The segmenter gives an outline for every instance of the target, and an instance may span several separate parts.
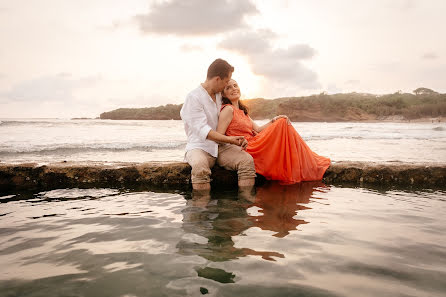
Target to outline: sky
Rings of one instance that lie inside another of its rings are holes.
[[[361,92],[379,94],[393,93],[398,91],[411,92],[418,87],[427,87],[446,94],[446,17],[446,1],[442,0],[174,0],[0,0],[0,118],[52,118],[97,117],[103,112],[125,107],[136,108],[182,103],[187,93],[204,81],[209,64],[217,58],[224,58],[236,69],[232,76],[239,83],[243,98],[273,98],[329,93]]]

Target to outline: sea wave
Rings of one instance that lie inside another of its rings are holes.
[[[112,144],[102,145],[100,144],[96,145],[92,144],[79,146],[80,145],[71,145],[47,147],[12,148],[4,148],[0,150],[0,155],[4,156],[9,155],[26,154],[47,155],[72,154],[90,152],[115,152],[136,151],[147,152],[157,150],[168,150],[183,149],[187,142],[179,142],[177,143],[163,143],[148,145],[142,145],[120,144],[122,145]]]
[[[446,138],[446,136],[439,136],[433,137],[429,135],[424,136],[420,135],[414,136],[410,136],[406,135],[404,136],[382,135],[365,134],[361,136],[357,135],[335,135],[331,136],[323,135],[301,135],[305,141],[316,141],[339,140],[344,140],[342,139],[349,140],[441,140]]]
[[[62,124],[64,124],[64,122],[60,123],[61,122],[49,121],[11,121],[7,120],[9,121],[1,121],[0,124],[1,127],[20,126],[59,126]]]
[[[0,126],[43,126],[47,127],[56,126],[58,127],[63,126],[145,126],[150,125],[150,123],[157,120],[107,120],[93,119],[91,120],[34,120],[27,120],[23,121],[17,120],[6,120],[0,121]],[[165,120],[161,122],[164,122],[167,127],[173,122],[178,122]]]

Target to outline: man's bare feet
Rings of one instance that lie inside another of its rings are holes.
[[[205,208],[207,205],[210,199],[210,183],[193,183],[192,199],[191,204],[196,207]]]
[[[238,193],[238,197],[241,199],[254,203],[256,198],[256,191],[254,187],[240,187]]]
[[[239,197],[249,201],[254,202],[255,198],[255,190],[254,188],[255,180],[254,178],[251,178],[247,179],[243,179],[238,181],[239,191]]]
[[[206,208],[210,200],[210,195],[208,194],[204,194],[203,191],[199,191],[197,192],[195,189],[193,192],[192,199],[189,201],[190,205],[201,208]]]

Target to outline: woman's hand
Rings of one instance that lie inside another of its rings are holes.
[[[291,125],[291,121],[289,119],[286,115],[280,115],[276,116],[273,118],[271,120],[272,123],[281,118],[283,118],[287,119],[287,124],[290,125]]]
[[[230,144],[231,143],[240,146],[243,150],[246,149],[246,148],[248,144],[247,140],[243,137],[245,136],[228,136],[231,140]]]

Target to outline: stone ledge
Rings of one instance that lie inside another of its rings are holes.
[[[188,187],[190,183],[190,167],[187,163],[177,162],[122,163],[109,164],[94,162],[83,163],[75,162],[61,162],[41,165],[35,163],[17,164],[0,164],[0,191],[43,189],[82,187],[123,187],[146,186]],[[337,184],[387,186],[411,186],[431,188],[446,188],[446,163],[432,164],[384,163],[356,162],[337,162],[332,164],[325,174],[323,181],[328,184]],[[212,174],[213,186],[220,187],[237,185],[237,176],[235,172],[228,171],[216,166]],[[262,177],[257,177],[257,182],[263,181]]]

